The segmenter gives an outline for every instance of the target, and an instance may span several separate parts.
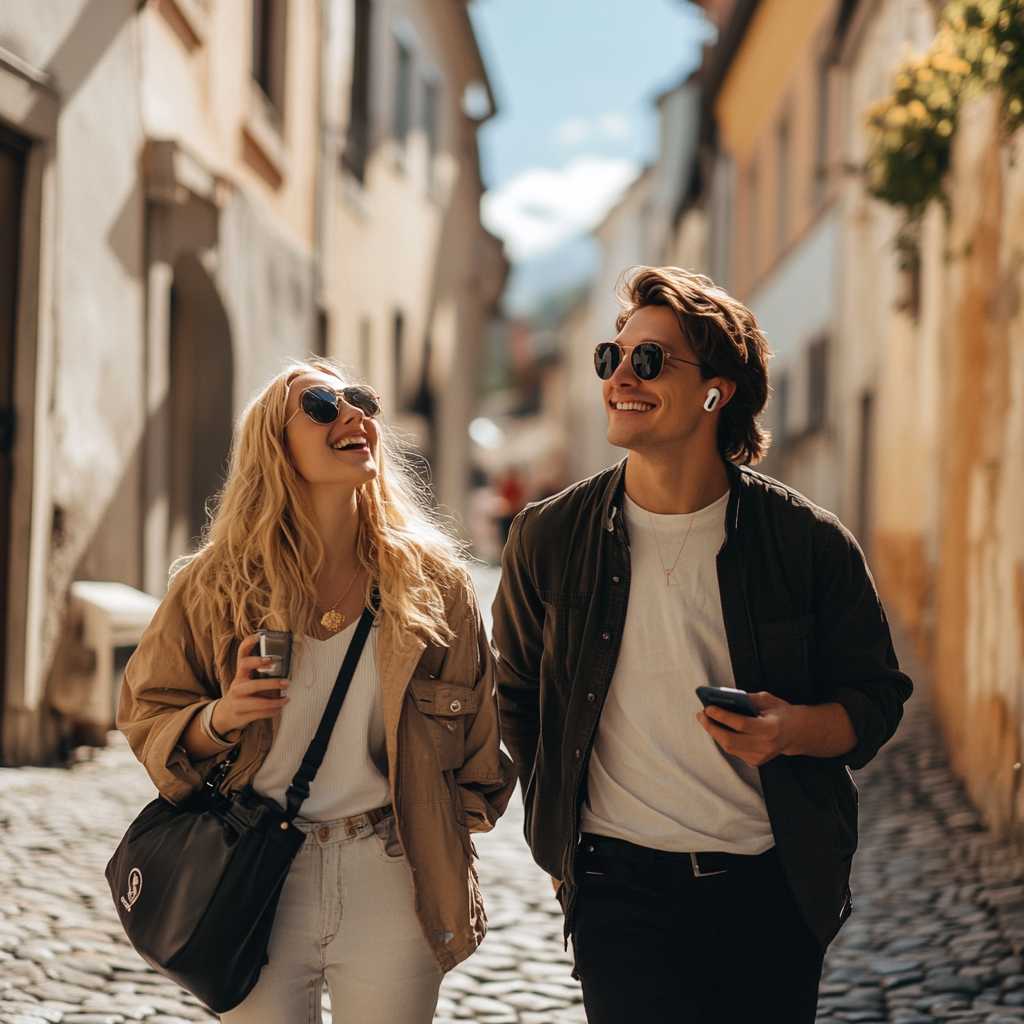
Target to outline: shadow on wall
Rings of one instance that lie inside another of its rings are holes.
[[[233,427],[234,364],[230,326],[225,308],[210,276],[194,254],[188,254],[175,261],[171,319],[171,389],[170,527],[169,548],[172,560],[195,549],[206,523],[208,503],[220,490],[226,477]]]
[[[233,427],[233,388],[234,366],[229,318],[210,276],[196,255],[189,253],[175,260],[171,315],[170,386],[167,403],[155,412],[149,427],[170,421],[170,435],[162,472],[170,512],[166,563],[196,548],[207,520],[207,508],[224,483]],[[131,647],[114,648],[114,680],[97,679],[97,654],[85,644],[82,618],[72,602],[65,609],[65,617],[47,687],[48,714],[42,727],[52,734],[44,749],[55,751],[59,761],[81,744],[103,745],[113,719],[95,714],[98,704],[93,691],[97,686],[118,688]],[[128,459],[121,479],[73,575],[75,579],[119,582],[140,589],[143,585],[143,455],[147,441],[142,438]],[[53,542],[56,548],[62,544],[63,510],[56,510]]]

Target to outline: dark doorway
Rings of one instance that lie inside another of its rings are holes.
[[[21,233],[22,196],[27,142],[0,127],[0,729],[6,690],[8,573],[10,546],[12,467],[12,453],[17,425],[13,391]]]
[[[174,266],[171,319],[171,419],[170,554],[173,559],[195,550],[207,520],[207,507],[222,486],[226,476],[233,424],[233,359],[229,321],[214,284],[195,254],[179,258]]]

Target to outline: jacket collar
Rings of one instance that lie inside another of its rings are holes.
[[[625,470],[627,459],[623,458],[613,469],[608,478],[603,495],[601,528],[609,532],[615,532],[616,522],[624,529],[623,505]],[[726,514],[726,543],[730,540],[738,528],[740,507],[741,490],[746,484],[746,468],[725,460],[726,468],[730,486],[730,493]]]
[[[615,466],[608,479],[602,501],[602,508],[601,529],[614,533],[616,516],[620,518],[618,523],[622,524],[622,509],[623,503],[625,470],[627,459],[624,458]]]

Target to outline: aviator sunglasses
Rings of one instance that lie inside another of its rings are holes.
[[[300,410],[316,423],[322,425],[330,424],[338,420],[342,400],[358,410],[366,417],[373,418],[379,414],[381,408],[379,400],[369,389],[357,386],[348,386],[335,391],[323,386],[313,386],[303,390],[300,399],[300,406],[285,425],[286,427]]]
[[[699,363],[668,354],[659,343],[644,342],[630,348],[630,364],[637,377],[644,381],[651,381],[657,378],[662,371],[666,360],[671,359],[699,367]],[[597,344],[594,353],[595,370],[602,380],[610,379],[619,365],[625,352],[625,348],[614,341]]]

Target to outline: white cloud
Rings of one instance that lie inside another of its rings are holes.
[[[542,255],[574,236],[590,230],[599,224],[639,173],[639,167],[631,160],[584,156],[573,160],[564,169],[533,168],[521,173],[499,188],[485,194],[482,199],[481,212],[485,226],[504,241],[510,257],[517,263]]]
[[[599,121],[599,129],[602,135],[609,139],[620,140],[628,137],[631,130],[630,122],[625,116],[615,113],[610,113],[601,117]]]
[[[563,121],[557,126],[556,135],[559,144],[568,147],[580,147],[593,138],[602,138],[606,140],[620,141],[629,137],[633,126],[628,118],[621,113],[609,112],[596,119],[572,118]]]
[[[561,122],[557,129],[558,140],[562,145],[571,146],[581,145],[587,141],[590,135],[590,126],[587,121],[581,118],[573,118]]]

